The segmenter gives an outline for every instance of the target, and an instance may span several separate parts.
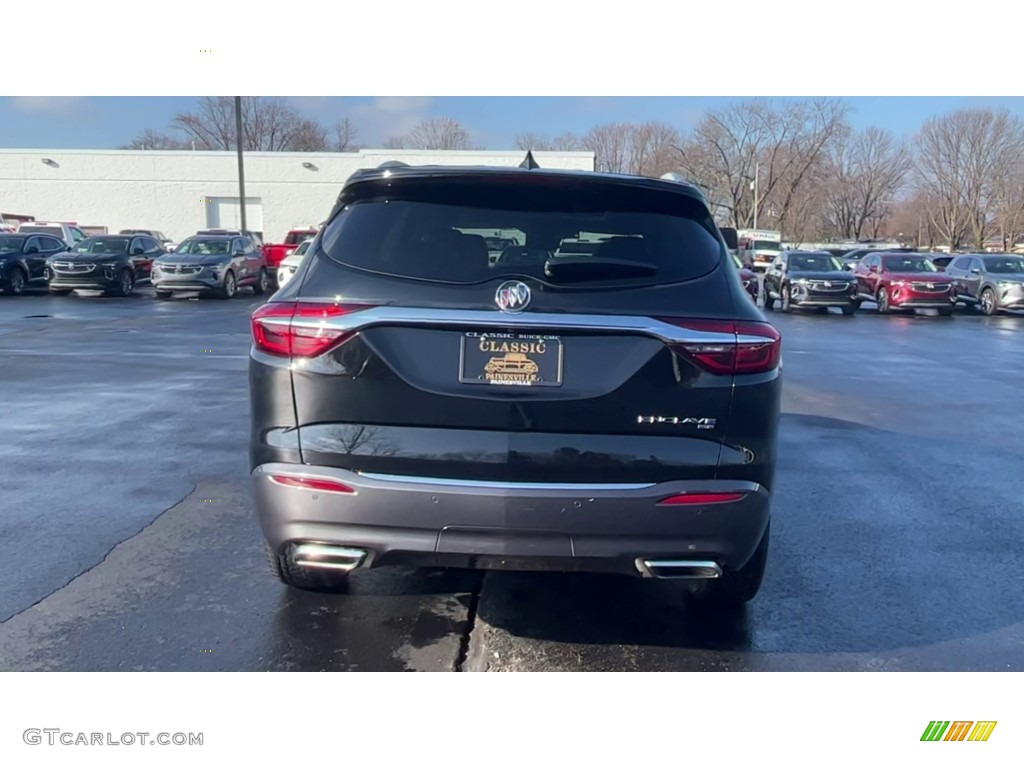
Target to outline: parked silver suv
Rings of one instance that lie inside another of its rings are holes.
[[[269,288],[270,279],[262,250],[248,237],[217,235],[198,235],[185,239],[173,253],[157,259],[153,264],[151,280],[157,298],[167,299],[175,292],[209,292],[227,299],[234,297],[239,287],[251,287],[256,295],[265,294]]]

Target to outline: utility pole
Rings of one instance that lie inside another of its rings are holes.
[[[753,193],[753,229],[757,230],[758,206],[758,193],[759,171],[759,162],[755,162],[755,176],[751,186]]]
[[[246,209],[243,152],[243,138],[241,108],[241,97],[236,95],[235,100],[236,136],[236,140],[238,167],[240,202],[240,209],[241,229],[243,233],[247,232]]]

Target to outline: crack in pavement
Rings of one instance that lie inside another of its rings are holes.
[[[162,510],[148,523],[136,532],[113,544],[107,551],[102,558],[91,566],[74,575],[65,582],[31,604],[0,621],[0,627],[15,619],[19,616],[31,610],[69,586],[76,580],[88,574],[95,569],[104,564],[114,551],[120,546],[144,533],[155,524],[166,514],[184,502],[196,491],[198,484],[194,483],[187,493],[168,507]]]
[[[467,607],[466,628],[459,642],[458,652],[454,663],[453,672],[463,672],[470,652],[472,636],[476,627],[478,605],[486,579],[486,573],[483,573],[477,585],[477,588],[470,593],[470,601]]]

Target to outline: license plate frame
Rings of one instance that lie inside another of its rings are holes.
[[[547,387],[559,387],[563,386],[564,362],[564,341],[560,336],[540,334],[482,332],[466,332],[461,335],[458,376],[460,383],[488,386]]]

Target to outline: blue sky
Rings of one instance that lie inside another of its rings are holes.
[[[493,149],[510,148],[517,133],[531,131],[551,136],[569,131],[583,133],[594,125],[607,122],[661,120],[683,129],[691,127],[704,111],[736,100],[740,97],[384,97],[372,98],[338,97],[297,97],[288,99],[304,113],[327,122],[349,115],[359,130],[358,142],[366,146],[377,146],[389,136],[406,131],[420,119],[430,116],[452,116],[468,128],[477,144]],[[164,129],[175,113],[194,108],[195,97],[8,97],[0,100],[0,148],[114,148],[129,141],[144,128]],[[856,126],[878,125],[901,134],[912,134],[923,121],[936,114],[966,106],[1005,107],[1024,118],[1024,97],[860,97],[846,99],[854,109],[852,120]]]

